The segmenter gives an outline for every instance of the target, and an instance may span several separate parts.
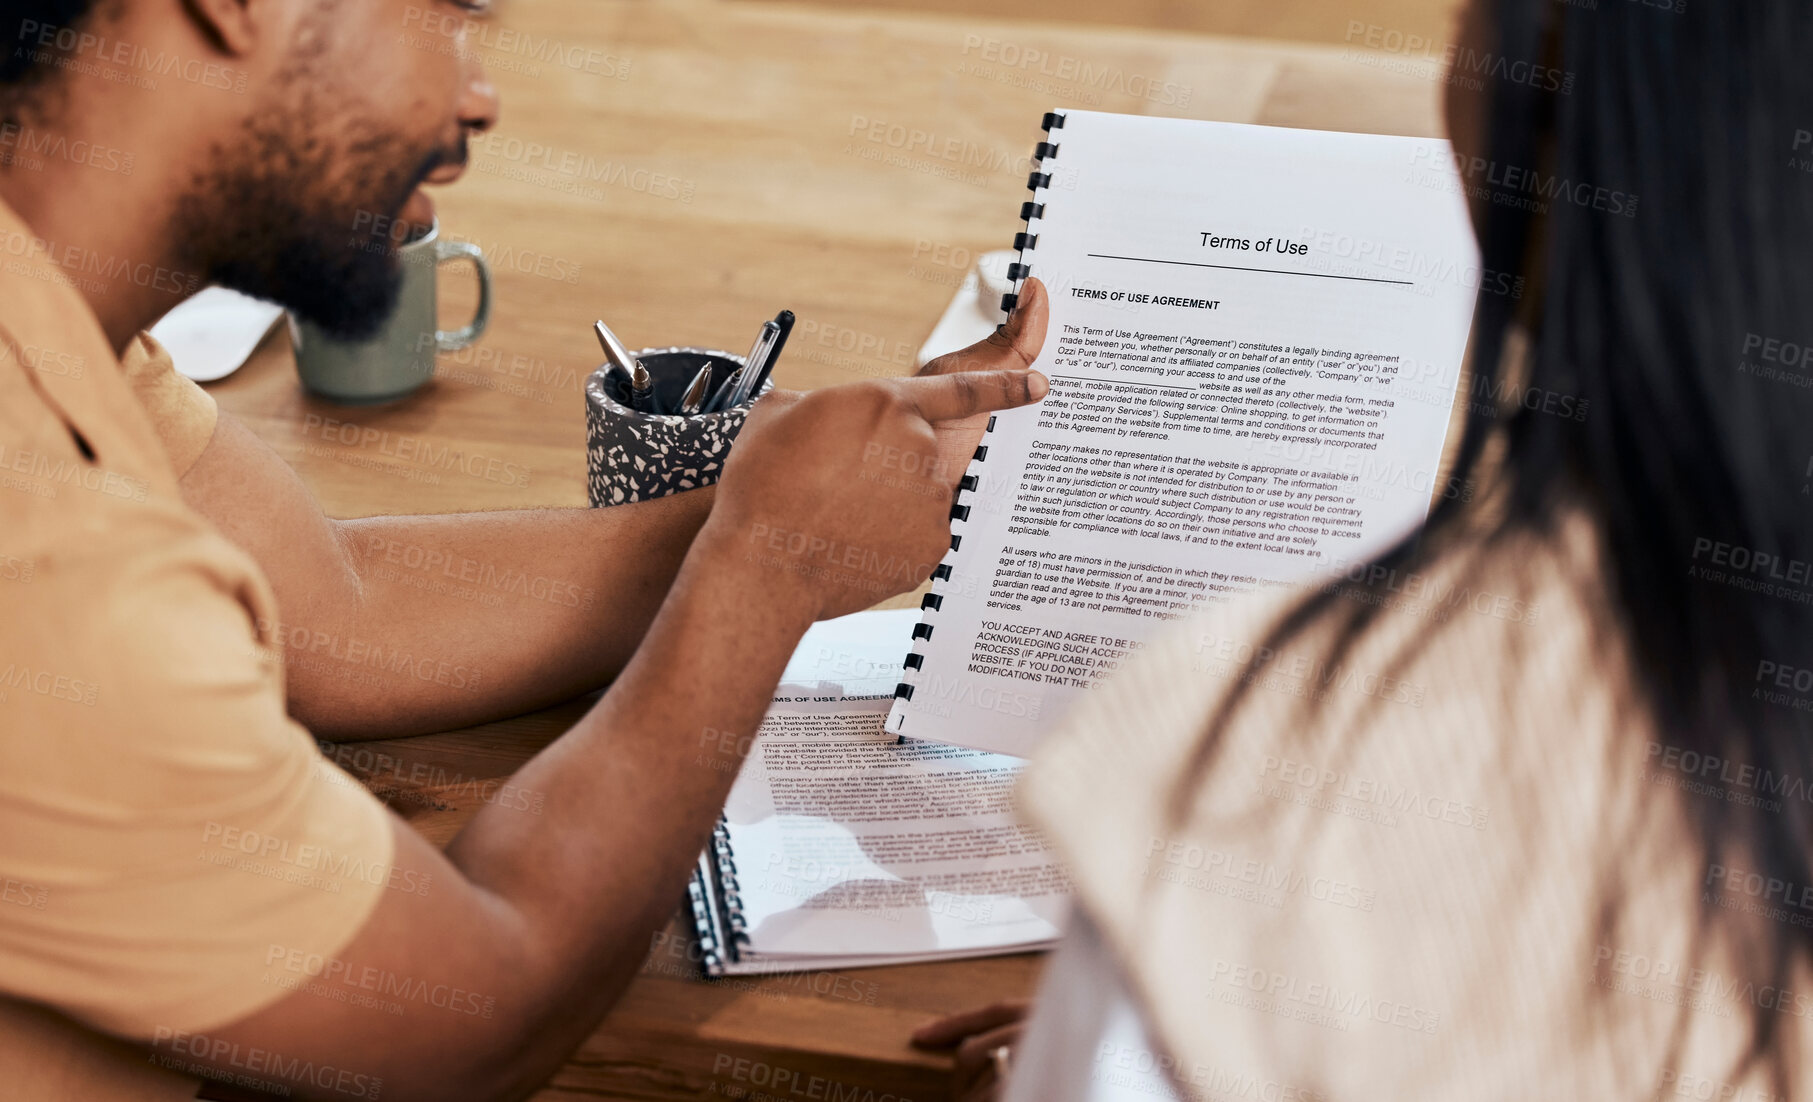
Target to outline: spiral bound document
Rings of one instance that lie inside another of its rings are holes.
[[[1438,469],[1477,293],[1522,293],[1512,279],[1481,270],[1449,144],[1441,140],[1300,130],[1070,110],[1046,114],[1015,247],[1009,310],[1028,277],[1038,277],[1051,295],[1049,334],[1036,366],[1052,383],[1043,403],[993,416],[953,508],[951,552],[935,571],[886,726],[888,733],[1025,756],[1070,703],[1147,642],[1162,625],[1205,601],[1357,567],[1422,521],[1435,494],[1463,492],[1439,482]]]
[[[1044,947],[1054,941],[1069,896],[1068,878],[1040,835],[1015,820],[1010,794],[1022,762],[1016,758],[881,735],[915,613],[908,610],[860,613],[814,626],[798,648],[691,882],[690,897],[702,970],[712,976],[868,966],[1015,952]]]

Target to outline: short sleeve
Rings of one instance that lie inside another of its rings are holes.
[[[280,658],[268,644],[276,629],[274,601],[251,561],[178,503],[154,496],[142,501],[66,489],[59,508],[31,514],[9,539],[14,560],[31,563],[29,579],[9,587],[7,624],[0,625],[0,881],[0,994],[47,1004],[91,1026],[128,1038],[153,1038],[162,1030],[201,1030],[243,1018],[286,994],[269,962],[295,952],[333,957],[354,936],[387,890],[427,891],[427,885],[395,874],[390,816],[368,791],[322,758],[307,732],[285,715]]]
[[[146,412],[178,478],[186,474],[209,443],[218,421],[218,407],[213,397],[193,381],[177,372],[168,351],[148,333],[142,331],[128,344],[121,361],[127,381]]]

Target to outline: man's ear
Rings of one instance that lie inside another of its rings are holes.
[[[221,52],[235,56],[243,56],[255,48],[259,39],[260,22],[267,17],[270,5],[263,0],[181,0],[182,6],[199,31]]]

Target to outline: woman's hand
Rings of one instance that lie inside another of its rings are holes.
[[[954,1049],[953,1098],[960,1102],[993,1102],[1000,1097],[1028,1008],[1025,1001],[1005,1001],[928,1023],[912,1033],[912,1044],[929,1049]]]

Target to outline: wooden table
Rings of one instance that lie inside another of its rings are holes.
[[[1040,114],[1056,105],[1405,135],[1440,133],[1434,62],[1326,47],[1037,24],[979,24],[959,19],[717,0],[501,0],[481,51],[505,100],[497,135],[475,142],[469,176],[438,196],[444,235],[476,241],[491,254],[498,278],[492,329],[474,350],[442,356],[435,380],[411,398],[377,410],[331,406],[302,395],[282,332],[212,393],[295,466],[334,516],[585,505],[582,381],[598,359],[589,321],[606,315],[632,347],[686,343],[741,350],[761,320],[787,305],[802,319],[778,374],[781,385],[808,389],[875,375],[902,374],[976,255],[1010,241]],[[699,980],[677,923],[617,1009],[537,1099],[735,1097],[925,1099],[945,1096],[945,1060],[908,1048],[908,1030],[930,1016],[1032,991],[1036,956],[713,983]],[[436,765],[461,778],[503,778],[570,725],[587,701],[471,730],[370,744],[372,752]],[[528,466],[526,486],[444,471],[436,479],[326,437],[326,419],[352,422]],[[429,838],[445,843],[473,809],[454,796],[397,807]],[[445,325],[463,322],[473,298],[463,279],[444,298]]]

